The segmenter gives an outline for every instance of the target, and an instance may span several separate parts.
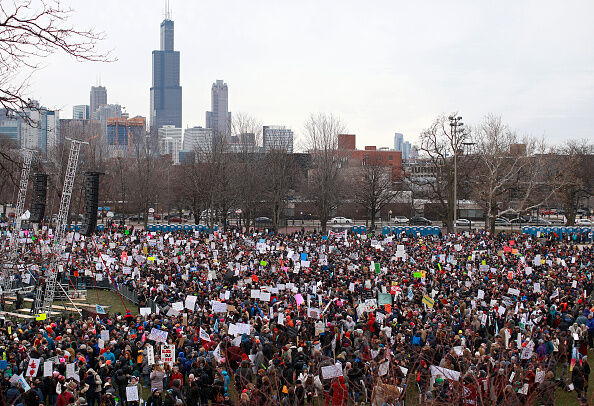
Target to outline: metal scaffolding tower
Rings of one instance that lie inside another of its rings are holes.
[[[89,144],[86,142],[70,139],[71,145],[60,204],[59,212],[55,229],[51,254],[50,264],[45,273],[45,295],[43,284],[39,283],[37,287],[34,306],[35,314],[45,313],[49,315],[54,299],[56,286],[58,286],[63,290],[62,285],[57,283],[58,269],[63,253],[62,242],[66,235],[66,231],[68,216],[74,184],[79,155],[81,144]]]
[[[29,149],[23,149],[23,161],[15,214],[15,223],[11,235],[9,245],[10,250],[8,256],[9,264],[6,264],[4,269],[3,276],[2,287],[4,291],[8,291],[12,289],[11,282],[11,277],[12,271],[16,266],[16,262],[18,255],[18,238],[19,238],[22,225],[22,216],[24,213],[24,208],[28,186],[29,176],[32,164],[34,151]]]

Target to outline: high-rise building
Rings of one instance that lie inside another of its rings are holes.
[[[404,141],[402,144],[402,159],[410,159],[411,151],[411,143],[408,141]]]
[[[150,127],[157,130],[164,125],[171,125],[182,128],[182,89],[180,85],[180,52],[174,50],[174,23],[167,15],[160,26],[160,50],[154,50],[152,53],[152,86],[150,89]]]
[[[179,128],[172,125],[167,125],[158,129],[159,149],[160,155],[172,155],[172,162],[175,164],[179,164],[179,153],[182,149],[182,128]]]
[[[90,103],[89,110],[90,118],[96,119],[95,114],[99,107],[107,104],[107,89],[103,86],[92,86],[90,93]]]
[[[59,122],[59,112],[50,110],[44,107],[40,106],[38,102],[34,101],[32,107],[25,109],[25,113],[31,122],[30,124],[25,124],[21,125],[20,144],[22,148],[38,149],[44,156],[48,149],[56,146],[60,143]]]
[[[72,119],[77,120],[86,120],[91,118],[90,115],[90,106],[88,105],[74,105],[73,108]]]
[[[0,141],[7,143],[14,147],[17,147],[20,141],[21,127],[23,125],[23,121],[21,117],[17,114],[13,112],[9,111],[5,109],[0,109]]]
[[[228,85],[222,80],[217,80],[212,86],[211,95],[211,111],[206,111],[206,128],[212,129],[216,137],[227,138],[231,135],[231,114],[228,110]]]
[[[282,126],[263,126],[263,148],[265,152],[269,152],[271,150],[280,150],[284,151],[288,153],[293,153],[293,142],[294,134],[292,130],[286,127]]]
[[[107,118],[107,142],[108,152],[111,157],[120,156],[129,156],[134,154],[136,146],[142,142],[146,131],[146,118],[139,116],[131,118],[123,117]]]
[[[99,107],[95,113],[94,119],[100,122],[103,136],[107,136],[107,120],[111,118],[118,118],[122,116],[122,106],[115,104],[107,104]]]
[[[211,129],[196,126],[194,127],[185,129],[183,139],[183,151],[195,151],[201,153],[208,153],[212,150],[213,142],[213,130]]]
[[[394,138],[394,150],[398,151],[402,151],[403,146],[404,138],[403,134],[399,133],[395,133]]]

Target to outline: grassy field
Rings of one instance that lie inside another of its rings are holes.
[[[109,306],[109,313],[118,313],[125,314],[127,308],[135,316],[139,314],[139,308],[133,303],[122,297],[122,298],[116,293],[110,290],[93,290],[89,289],[87,292],[87,298],[86,302],[90,304],[99,304],[102,306]]]

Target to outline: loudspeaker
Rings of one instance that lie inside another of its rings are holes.
[[[96,228],[97,220],[98,199],[99,189],[99,176],[102,174],[98,172],[85,172],[84,188],[85,192],[84,215],[80,233],[86,236],[90,236]]]
[[[31,204],[30,217],[30,222],[35,223],[39,223],[43,220],[46,205],[47,187],[47,181],[48,175],[43,173],[35,173],[33,181],[33,195]]]

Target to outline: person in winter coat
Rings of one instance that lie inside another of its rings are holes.
[[[73,382],[69,382],[66,386],[62,391],[58,397],[57,401],[56,406],[67,406],[69,405],[71,400],[74,396],[73,393],[75,385],[75,383],[73,386]]]
[[[11,386],[6,393],[5,397],[6,399],[6,404],[16,406],[23,406],[22,388],[18,388],[20,387],[16,383],[12,383]]]
[[[179,380],[183,383],[183,376],[179,370],[179,369],[176,365],[173,369],[173,371],[170,376],[169,379],[170,385],[169,383],[169,388],[173,388],[174,385],[173,384],[174,380],[178,379]]]
[[[344,382],[344,377],[340,376],[332,382],[331,386],[332,398],[332,406],[342,406],[346,404],[348,397],[348,391],[347,387]]]
[[[84,381],[85,384],[89,386],[85,394],[87,402],[89,406],[95,406],[95,402],[99,399],[97,391],[97,387],[101,388],[101,379],[91,367],[87,372],[87,375]],[[99,379],[97,382],[97,378]]]
[[[555,403],[555,392],[556,386],[554,380],[554,375],[552,371],[548,371],[546,375],[544,380],[540,386],[539,391],[541,394],[541,401],[543,406],[553,406]]]
[[[165,376],[165,373],[162,366],[160,365],[155,365],[153,370],[150,374],[150,385],[151,389],[158,389],[161,394],[163,391],[163,380]]]
[[[159,389],[154,388],[153,390],[152,388],[152,393],[147,400],[145,404],[145,406],[162,406],[163,402],[161,398],[161,393]]]
[[[252,382],[252,368],[249,360],[244,353],[245,359],[242,360],[241,365],[237,371],[236,375],[237,383],[236,381],[238,391],[243,390],[248,384]]]

